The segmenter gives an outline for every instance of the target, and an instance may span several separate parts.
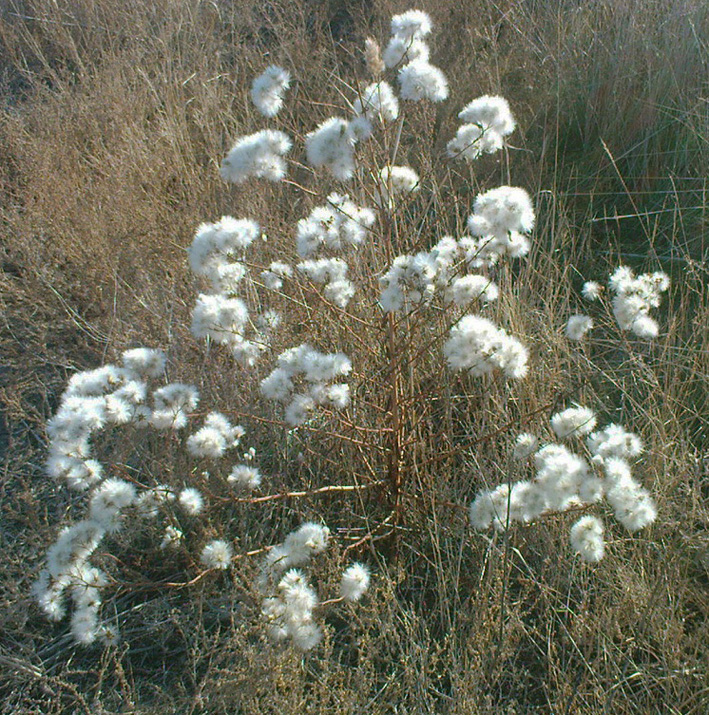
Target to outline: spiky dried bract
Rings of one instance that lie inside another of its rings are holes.
[[[595,563],[599,561],[603,558],[605,551],[603,536],[604,529],[603,524],[600,519],[594,516],[583,516],[572,527],[570,533],[570,541],[573,548],[584,560],[590,563]]]
[[[342,576],[340,586],[340,593],[341,597],[348,601],[352,602],[360,600],[368,588],[370,581],[370,576],[369,569],[364,565],[360,563],[354,563],[345,570]]]
[[[200,559],[203,565],[209,569],[226,569],[230,566],[233,555],[233,550],[230,544],[223,540],[213,540],[205,545],[201,553]]]
[[[372,77],[377,78],[385,71],[386,67],[382,58],[380,44],[373,38],[369,37],[365,39],[365,48],[364,50],[366,67]]]
[[[285,177],[287,168],[284,157],[293,145],[290,139],[284,132],[271,130],[264,130],[254,134],[243,137],[236,141],[227,155],[222,162],[220,173],[223,179],[230,182],[241,183],[252,177],[263,178],[273,181],[280,181]]]
[[[285,92],[290,85],[290,74],[280,67],[271,64],[261,75],[254,79],[251,91],[251,97],[254,104],[260,113],[266,117],[271,118],[277,115],[283,105]]]
[[[398,80],[400,84],[402,99],[413,101],[429,100],[435,102],[440,102],[447,99],[449,91],[447,79],[442,71],[425,60],[417,59],[400,68],[398,75]]]

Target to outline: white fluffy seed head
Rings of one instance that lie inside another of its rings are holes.
[[[355,168],[354,154],[355,138],[350,130],[348,121],[338,117],[331,117],[322,123],[313,131],[306,135],[306,154],[308,162],[315,167],[326,166],[336,178],[343,181],[352,178]]]
[[[180,543],[183,537],[183,532],[176,527],[171,525],[166,527],[160,547],[161,549],[165,549],[174,547]]]
[[[211,569],[227,569],[230,565],[233,554],[233,550],[230,544],[223,540],[214,540],[205,545],[201,553],[200,560],[205,567]]]
[[[255,467],[244,464],[240,464],[235,466],[227,478],[227,482],[233,486],[249,490],[257,489],[261,482],[261,476],[259,470]]]
[[[137,374],[139,377],[148,378],[158,378],[164,371],[166,360],[166,355],[162,350],[146,348],[136,348],[122,353],[122,362],[126,369]]]
[[[586,407],[576,406],[578,407],[569,408],[551,417],[551,426],[556,435],[561,439],[566,439],[570,437],[577,437],[589,434],[596,426],[597,420],[594,412]]]
[[[454,280],[446,292],[446,299],[451,302],[460,307],[466,307],[475,300],[479,300],[485,303],[496,300],[499,294],[499,290],[496,284],[487,277],[482,275],[469,274]]]
[[[425,37],[432,31],[432,22],[430,16],[422,10],[408,10],[409,11],[393,16],[391,22],[391,34],[404,40],[420,39]]]
[[[423,41],[415,38],[410,40],[404,39],[398,36],[392,36],[384,51],[382,57],[385,66],[390,69],[409,63],[416,60],[426,62],[429,60],[430,52],[428,45]]]
[[[571,544],[575,551],[586,561],[590,563],[594,563],[599,561],[603,558],[605,551],[603,536],[604,529],[601,520],[594,516],[583,516],[572,527],[570,533],[570,538]]]
[[[401,88],[401,98],[412,101],[429,100],[435,102],[440,102],[446,99],[449,93],[447,80],[442,71],[425,60],[418,59],[408,63],[399,69],[398,78]]]
[[[183,510],[188,514],[194,516],[200,513],[204,507],[204,500],[200,492],[194,488],[185,488],[179,494],[178,501]]]
[[[290,150],[292,143],[289,137],[281,131],[264,130],[255,134],[243,137],[236,141],[222,163],[220,171],[222,178],[230,182],[241,183],[252,177],[263,178],[273,181],[280,181],[286,176],[286,167],[284,156]]]
[[[394,204],[394,197],[400,194],[407,194],[418,190],[420,183],[419,177],[415,171],[409,167],[405,166],[387,166],[378,171],[377,182],[377,187],[375,191],[374,198],[378,205],[392,208]]]
[[[369,569],[364,565],[360,563],[354,563],[345,570],[342,576],[340,587],[340,594],[345,600],[354,602],[360,599],[366,591],[370,582],[370,576]]]
[[[467,370],[471,376],[475,377],[490,373],[499,368],[508,378],[521,379],[527,374],[528,351],[523,344],[490,321],[477,315],[468,315],[463,318],[451,329],[449,338],[444,345],[443,351],[450,367],[454,370]]]
[[[599,283],[592,281],[588,281],[583,284],[582,290],[582,296],[587,300],[592,301],[599,300],[602,294],[603,287]]]
[[[468,218],[468,228],[474,236],[492,236],[506,238],[509,232],[528,233],[534,228],[535,216],[531,200],[526,190],[516,187],[502,186],[486,192],[477,196],[474,203],[474,213]]]
[[[587,439],[587,446],[592,454],[606,459],[613,457],[627,459],[639,456],[644,448],[641,439],[636,435],[625,430],[623,426],[615,424],[609,424],[604,428],[589,435]]]
[[[389,122],[396,120],[399,114],[399,109],[398,102],[391,87],[388,83],[382,81],[368,85],[356,99],[353,104],[353,110],[355,114],[365,116],[371,120],[378,119],[382,121]]]
[[[593,328],[593,320],[587,315],[578,314],[572,316],[569,318],[565,327],[565,334],[570,340],[579,341]]]
[[[538,441],[537,437],[529,433],[522,433],[517,436],[513,452],[514,459],[521,461],[526,459],[532,455],[536,450],[538,446]]]
[[[260,113],[266,117],[271,118],[277,115],[283,105],[284,95],[290,83],[290,76],[288,72],[280,67],[273,65],[267,68],[264,73],[254,79],[251,91],[251,97],[254,104]]]
[[[122,525],[122,510],[134,503],[136,496],[135,488],[129,483],[119,479],[108,479],[103,482],[92,495],[89,506],[89,517],[107,531],[112,532],[118,531]]]
[[[484,95],[470,102],[458,115],[463,123],[479,125],[485,132],[492,131],[503,137],[515,130],[516,123],[513,117],[507,100],[499,96]]]

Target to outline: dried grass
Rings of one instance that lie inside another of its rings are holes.
[[[422,133],[401,147],[401,156],[426,173],[431,202],[410,207],[426,234],[456,231],[480,188],[512,179],[535,194],[540,218],[533,254],[507,281],[499,309],[511,331],[532,341],[534,371],[520,390],[440,379],[441,359],[427,354],[420,403],[409,415],[416,444],[407,461],[406,529],[399,534],[396,559],[375,548],[366,554],[378,576],[364,607],[330,613],[325,645],[307,657],[268,646],[254,621],[247,588],[254,568],[245,562],[231,574],[183,589],[127,591],[116,599],[125,617],[123,645],[103,652],[74,647],[64,625],[48,626],[28,599],[29,589],[58,525],[80,512],[80,504],[43,476],[44,426],[70,373],[112,360],[125,347],[148,343],[168,350],[170,377],[196,381],[207,403],[235,412],[257,396],[240,371],[218,355],[206,356],[188,335],[189,313],[196,289],[184,257],[197,223],[227,213],[258,216],[267,225],[269,260],[291,241],[291,225],[313,205],[290,187],[267,192],[225,187],[215,170],[232,139],[258,124],[246,95],[251,77],[269,62],[283,62],[298,72],[292,107],[322,102],[305,118],[286,108],[285,125],[299,135],[352,92],[338,79],[362,75],[362,39],[386,34],[389,16],[408,7],[404,2],[306,2],[82,0],[8,0],[0,11],[0,208],[1,312],[0,422],[2,531],[0,672],[3,712],[190,712],[704,713],[709,705],[706,652],[709,648],[709,482],[707,478],[708,368],[705,171],[709,120],[706,101],[707,15],[705,3],[607,0],[598,3],[424,2],[437,24],[434,60],[448,72],[455,98],[499,91],[510,99],[523,130],[513,138],[520,149],[504,162],[482,161],[473,175],[445,177],[427,158],[452,132],[457,106],[412,119]],[[657,524],[632,538],[614,528],[605,560],[592,569],[574,562],[566,543],[569,515],[558,515],[500,538],[471,534],[462,506],[482,487],[506,479],[512,467],[503,458],[517,430],[539,428],[553,409],[576,399],[639,432],[650,446],[640,476],[661,505]],[[640,268],[661,266],[673,279],[661,337],[652,348],[601,340],[585,351],[570,350],[560,331],[584,279],[600,279],[620,260]],[[247,427],[284,490],[368,477],[365,457],[377,465],[384,444],[348,445],[320,434],[318,442],[253,421]],[[249,548],[276,541],[302,517],[367,530],[382,508],[363,495],[355,499],[279,500],[257,513],[220,510],[204,528],[245,525]],[[147,547],[132,576],[170,576],[190,565],[155,563]],[[376,330],[367,330],[353,362],[362,376],[377,361]],[[334,321],[319,331],[336,345],[343,327]],[[186,469],[166,454],[149,469]],[[312,328],[315,317],[294,307],[294,321]],[[337,552],[321,568],[325,576],[336,570]],[[113,445],[128,461],[136,445]],[[304,467],[292,466],[299,451],[306,453]]]

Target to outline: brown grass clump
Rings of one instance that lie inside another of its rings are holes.
[[[170,380],[193,381],[207,405],[242,419],[275,493],[370,481],[390,475],[392,446],[385,429],[391,412],[386,383],[386,326],[369,306],[356,333],[322,304],[293,307],[273,353],[308,339],[326,350],[353,343],[353,424],[328,416],[313,430],[283,430],[278,412],[258,396],[258,380],[214,348],[207,353],[188,333],[197,286],[184,256],[198,224],[228,214],[258,218],[269,236],[262,262],[292,256],[293,224],[319,202],[293,186],[225,185],[217,167],[234,138],[265,126],[247,98],[251,79],[274,61],[288,67],[296,79],[278,123],[298,140],[354,97],[353,79],[365,82],[364,38],[386,38],[390,15],[408,8],[402,2],[240,2],[84,0],[10,0],[0,9],[0,290],[1,312],[0,423],[2,530],[0,688],[6,712],[639,713],[704,713],[709,705],[707,394],[706,146],[709,135],[706,89],[708,11],[703,2],[499,3],[424,2],[436,25],[432,59],[450,78],[452,102],[411,110],[398,155],[424,176],[424,188],[402,215],[396,251],[410,250],[414,230],[424,251],[445,234],[459,235],[476,193],[503,182],[526,187],[535,198],[538,221],[531,256],[499,277],[501,294],[496,317],[530,345],[532,370],[521,385],[450,378],[437,346],[402,342],[399,355],[405,439],[400,455],[396,529],[381,541],[363,541],[354,554],[373,566],[374,586],[361,605],[327,610],[325,642],[306,656],[266,641],[252,589],[258,561],[240,560],[228,573],[200,578],[193,585],[158,588],[157,582],[188,583],[201,569],[185,555],[167,564],[154,547],[155,533],[141,527],[109,550],[124,566],[110,601],[124,625],[117,647],[84,649],[72,643],[65,623],[47,625],[28,594],[59,527],[82,517],[84,500],[57,487],[44,474],[46,424],[71,373],[115,360],[122,350],[138,345],[160,346],[168,352]],[[660,504],[656,524],[631,536],[608,519],[607,558],[591,568],[574,558],[567,542],[572,515],[558,514],[501,535],[473,533],[464,507],[480,489],[525,476],[507,457],[517,432],[546,430],[548,416],[574,400],[639,433],[648,447],[637,475]],[[246,505],[216,501],[194,541],[229,533],[245,552],[278,542],[304,519],[322,520],[334,530],[336,546],[316,570],[323,584],[336,583],[344,552],[389,516],[392,492],[366,491]],[[579,292],[583,280],[600,280],[621,261],[642,271],[664,269],[673,280],[655,343],[622,339],[609,327],[584,348],[572,347],[561,333],[567,316],[582,309]],[[520,123],[508,157],[482,159],[471,173],[439,160],[463,103],[485,92],[507,96]],[[118,470],[142,469],[149,478],[188,476],[195,469],[170,445],[114,440],[103,445]],[[333,188],[326,176],[298,165],[291,176],[322,197]],[[381,272],[388,266],[383,246],[373,246],[366,261]],[[366,267],[354,278],[376,284]]]

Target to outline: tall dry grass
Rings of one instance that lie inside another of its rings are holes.
[[[409,465],[406,527],[395,559],[371,550],[377,585],[362,609],[330,615],[327,643],[308,657],[267,647],[236,593],[253,575],[246,564],[229,577],[180,591],[127,593],[119,602],[126,615],[123,645],[103,652],[76,649],[62,626],[47,626],[27,597],[55,528],[81,509],[43,475],[44,426],[70,373],[113,359],[123,348],[144,343],[168,350],[171,377],[193,379],[210,403],[227,408],[254,396],[239,370],[193,343],[187,328],[195,289],[184,257],[197,223],[228,212],[268,222],[270,261],[290,244],[293,223],[311,207],[293,193],[229,189],[218,179],[217,166],[234,137],[260,125],[246,98],[250,79],[271,61],[290,66],[298,80],[283,121],[300,137],[352,93],[341,81],[364,76],[360,51],[365,36],[385,37],[390,14],[408,8],[404,2],[247,2],[83,0],[7,0],[0,15],[2,106],[0,117],[0,237],[2,322],[2,532],[0,675],[4,712],[196,712],[703,713],[708,706],[709,521],[707,467],[707,304],[705,171],[709,133],[706,94],[708,9],[700,2],[421,2],[437,23],[433,60],[446,71],[459,104],[482,93],[507,95],[521,126],[508,162],[483,162],[442,195],[436,165],[421,163],[453,133],[457,105],[437,112],[423,135],[401,146],[410,163],[429,171],[432,205],[412,208],[429,231],[454,231],[479,190],[511,179],[534,193],[540,219],[532,255],[511,282],[503,310],[513,333],[533,337],[533,374],[515,395],[498,384],[486,391],[432,376],[424,385],[429,412],[419,421]],[[569,516],[554,516],[501,539],[471,534],[462,506],[482,487],[505,479],[511,467],[503,458],[517,429],[532,429],[573,399],[637,430],[649,446],[641,477],[661,505],[657,524],[634,538],[613,530],[607,558],[593,569],[579,567],[566,546]],[[620,260],[640,268],[668,270],[673,282],[659,340],[651,349],[599,339],[586,351],[570,350],[559,329],[576,306],[581,279],[601,278]],[[336,447],[254,425],[254,439],[287,488],[348,478],[359,450],[328,457]],[[275,541],[302,516],[366,529],[378,506],[369,502],[320,500],[279,503],[265,512],[242,514],[254,544]],[[307,453],[305,466],[295,470],[292,459],[299,450]],[[312,99],[324,103],[301,115]]]

